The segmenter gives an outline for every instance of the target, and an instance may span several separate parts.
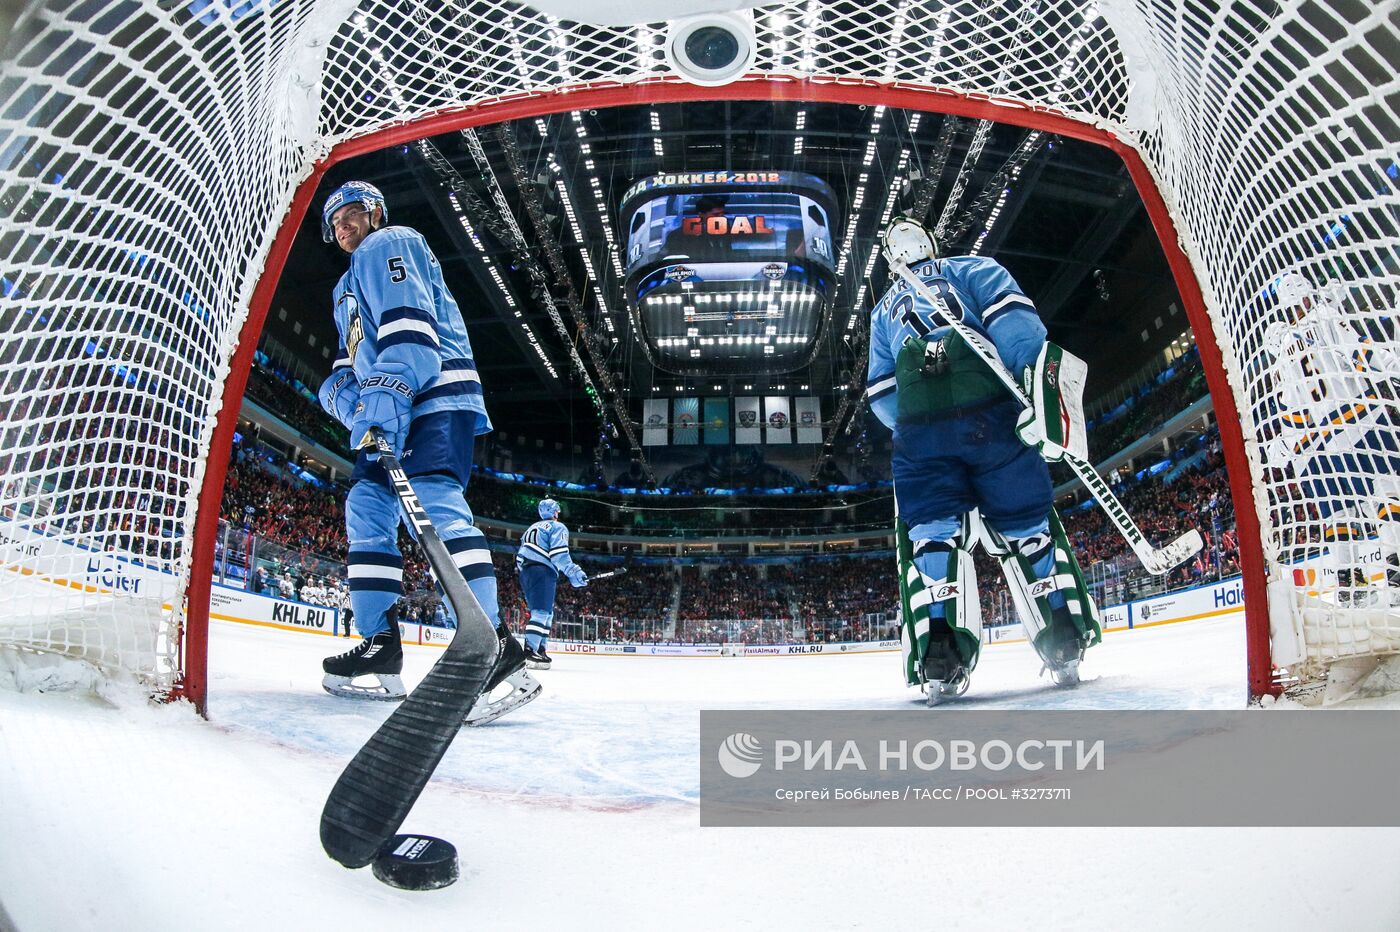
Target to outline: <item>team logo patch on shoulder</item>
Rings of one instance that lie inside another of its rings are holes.
[[[347,292],[340,297],[341,303],[345,304],[348,312],[348,320],[345,338],[345,348],[352,363],[356,356],[357,350],[364,337],[363,325],[357,300],[353,293]]]

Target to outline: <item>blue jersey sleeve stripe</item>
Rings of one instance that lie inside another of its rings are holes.
[[[411,345],[418,345],[430,348],[436,348],[439,344],[435,334],[426,334],[410,330],[383,336],[382,331],[377,343],[382,356],[384,351],[394,346]]]
[[[867,386],[867,396],[872,400],[876,399],[896,390],[897,385],[895,376],[890,376]]]
[[[461,381],[444,384],[440,381],[431,388],[422,391],[415,397],[415,405],[438,399],[476,395],[483,395],[483,389],[479,382],[471,381]]]
[[[1016,293],[1011,293],[1002,297],[987,308],[982,315],[982,323],[984,327],[990,327],[992,323],[1007,313],[1014,310],[1022,310],[1033,314],[1037,313],[1034,303],[1024,295]]]
[[[417,321],[425,324],[432,328],[436,329],[436,319],[431,313],[420,308],[409,306],[401,306],[385,311],[379,318],[379,327],[382,334],[384,326],[405,321]]]
[[[437,345],[439,341],[436,327],[431,323],[414,318],[396,320],[391,322],[381,323],[377,331],[376,341],[382,346],[388,339],[401,334],[410,332],[422,334],[429,337],[433,345]]]

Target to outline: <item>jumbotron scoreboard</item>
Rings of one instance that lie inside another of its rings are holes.
[[[829,317],[836,284],[833,233],[838,223],[833,192],[824,181],[810,174],[772,171],[723,171],[662,174],[644,178],[629,189],[620,208],[621,227],[627,231],[626,293],[631,317],[652,364],[665,371],[683,375],[777,374],[801,368],[812,360]]]

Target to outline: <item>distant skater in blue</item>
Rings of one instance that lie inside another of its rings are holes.
[[[588,586],[588,575],[572,559],[569,552],[569,530],[558,518],[561,508],[556,500],[546,498],[538,503],[539,519],[523,535],[516,559],[521,585],[530,613],[526,629],[526,657],[529,667],[546,670],[551,664],[546,648],[553,620],[558,576],[563,573],[575,588]]]

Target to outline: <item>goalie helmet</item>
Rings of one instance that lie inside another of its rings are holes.
[[[560,506],[558,502],[549,498],[540,501],[538,505],[538,511],[539,515],[542,520],[553,520],[560,514]]]
[[[382,192],[376,187],[368,183],[359,181],[352,181],[341,185],[330,194],[322,208],[322,231],[323,241],[327,243],[336,242],[330,220],[337,210],[349,204],[360,203],[369,211],[379,208],[381,212],[380,224],[388,223],[387,206]]]
[[[909,265],[938,257],[937,247],[930,233],[913,217],[906,215],[898,218],[886,229],[883,239],[883,250],[887,261],[893,266],[897,261]]]
[[[1303,274],[1296,272],[1288,272],[1281,276],[1277,281],[1275,288],[1279,306],[1283,308],[1305,305],[1314,295],[1314,289],[1310,281]]]

